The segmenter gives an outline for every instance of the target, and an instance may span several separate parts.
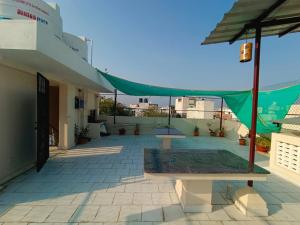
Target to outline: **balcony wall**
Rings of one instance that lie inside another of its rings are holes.
[[[126,129],[128,135],[132,134],[135,127],[135,124],[139,124],[140,128],[140,134],[153,134],[153,129],[157,127],[163,127],[168,125],[168,117],[135,117],[117,116],[115,126],[113,123],[113,116],[107,116],[103,118],[107,121],[108,131],[113,134],[118,134],[118,129],[122,128],[122,127]],[[190,136],[193,134],[194,127],[197,126],[199,130],[201,136],[209,136],[209,132],[207,124],[210,122],[212,129],[218,129],[220,124],[220,119],[195,119],[175,118],[171,118],[171,126],[176,128],[185,134],[185,135]],[[237,140],[241,125],[239,122],[235,121],[223,120],[223,126],[225,129],[225,133],[226,137],[232,140]]]

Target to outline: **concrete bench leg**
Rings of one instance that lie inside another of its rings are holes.
[[[212,212],[212,181],[200,180],[202,181],[196,180],[176,180],[176,191],[184,212]]]
[[[264,200],[253,188],[249,187],[245,187],[240,189],[236,191],[233,197],[233,200],[236,206],[244,215],[249,216],[256,216],[254,217],[263,216],[268,216],[268,210],[266,202]]]
[[[161,148],[167,150],[171,149],[171,138],[162,138],[162,143]]]

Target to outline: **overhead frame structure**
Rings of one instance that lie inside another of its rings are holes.
[[[255,38],[254,76],[252,93],[253,97],[252,102],[252,112],[251,135],[249,154],[249,172],[253,172],[255,157],[256,126],[257,122],[257,110],[259,86],[260,51],[261,47],[261,37],[268,36],[277,35],[281,37],[289,33],[300,31],[300,0],[237,0],[234,4],[230,11],[224,15],[222,20],[204,41],[201,45],[213,44],[227,42],[231,44],[238,40],[243,40],[249,38]],[[248,182],[248,186],[252,187],[254,182],[250,180]]]

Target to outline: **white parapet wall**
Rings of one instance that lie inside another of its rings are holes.
[[[132,134],[136,123],[140,126],[140,134],[153,134],[153,129],[159,127],[163,127],[168,125],[168,117],[138,117],[116,116],[116,123],[114,126],[113,120],[113,116],[107,116],[103,118],[106,122],[109,131],[113,134],[117,134],[119,128],[125,128],[128,135]],[[199,128],[200,136],[209,136],[208,124],[211,124],[211,129],[218,129],[220,124],[220,119],[197,119],[175,118],[171,118],[171,126],[176,128],[188,136],[191,136],[196,125]],[[239,122],[235,121],[223,120],[223,126],[225,129],[225,136],[230,139],[234,140],[238,140],[238,131],[241,125]]]
[[[294,134],[286,133],[272,133],[272,139],[270,155],[270,168],[271,172],[275,173],[280,176],[285,178],[298,185],[300,185],[300,137]]]

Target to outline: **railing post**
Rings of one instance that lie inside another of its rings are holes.
[[[114,118],[113,117],[114,123],[115,125],[116,123],[116,118],[117,104],[117,89],[114,89],[114,106],[113,110],[114,108],[113,112],[113,116]]]
[[[168,125],[170,128],[171,118],[171,95],[169,98],[169,108],[168,121]]]
[[[223,110],[224,100],[222,96],[221,101],[221,108],[220,123],[220,132],[222,130],[223,122]]]
[[[258,26],[256,29],[255,46],[255,52],[254,67],[254,71],[253,88],[252,93],[253,97],[252,102],[252,120],[250,138],[249,160],[249,172],[253,172],[254,168],[255,156],[255,149],[256,135],[257,115],[258,100],[259,90],[259,78],[260,58],[261,38],[261,27]],[[253,180],[249,180],[248,182],[248,186],[251,187],[253,186]]]

